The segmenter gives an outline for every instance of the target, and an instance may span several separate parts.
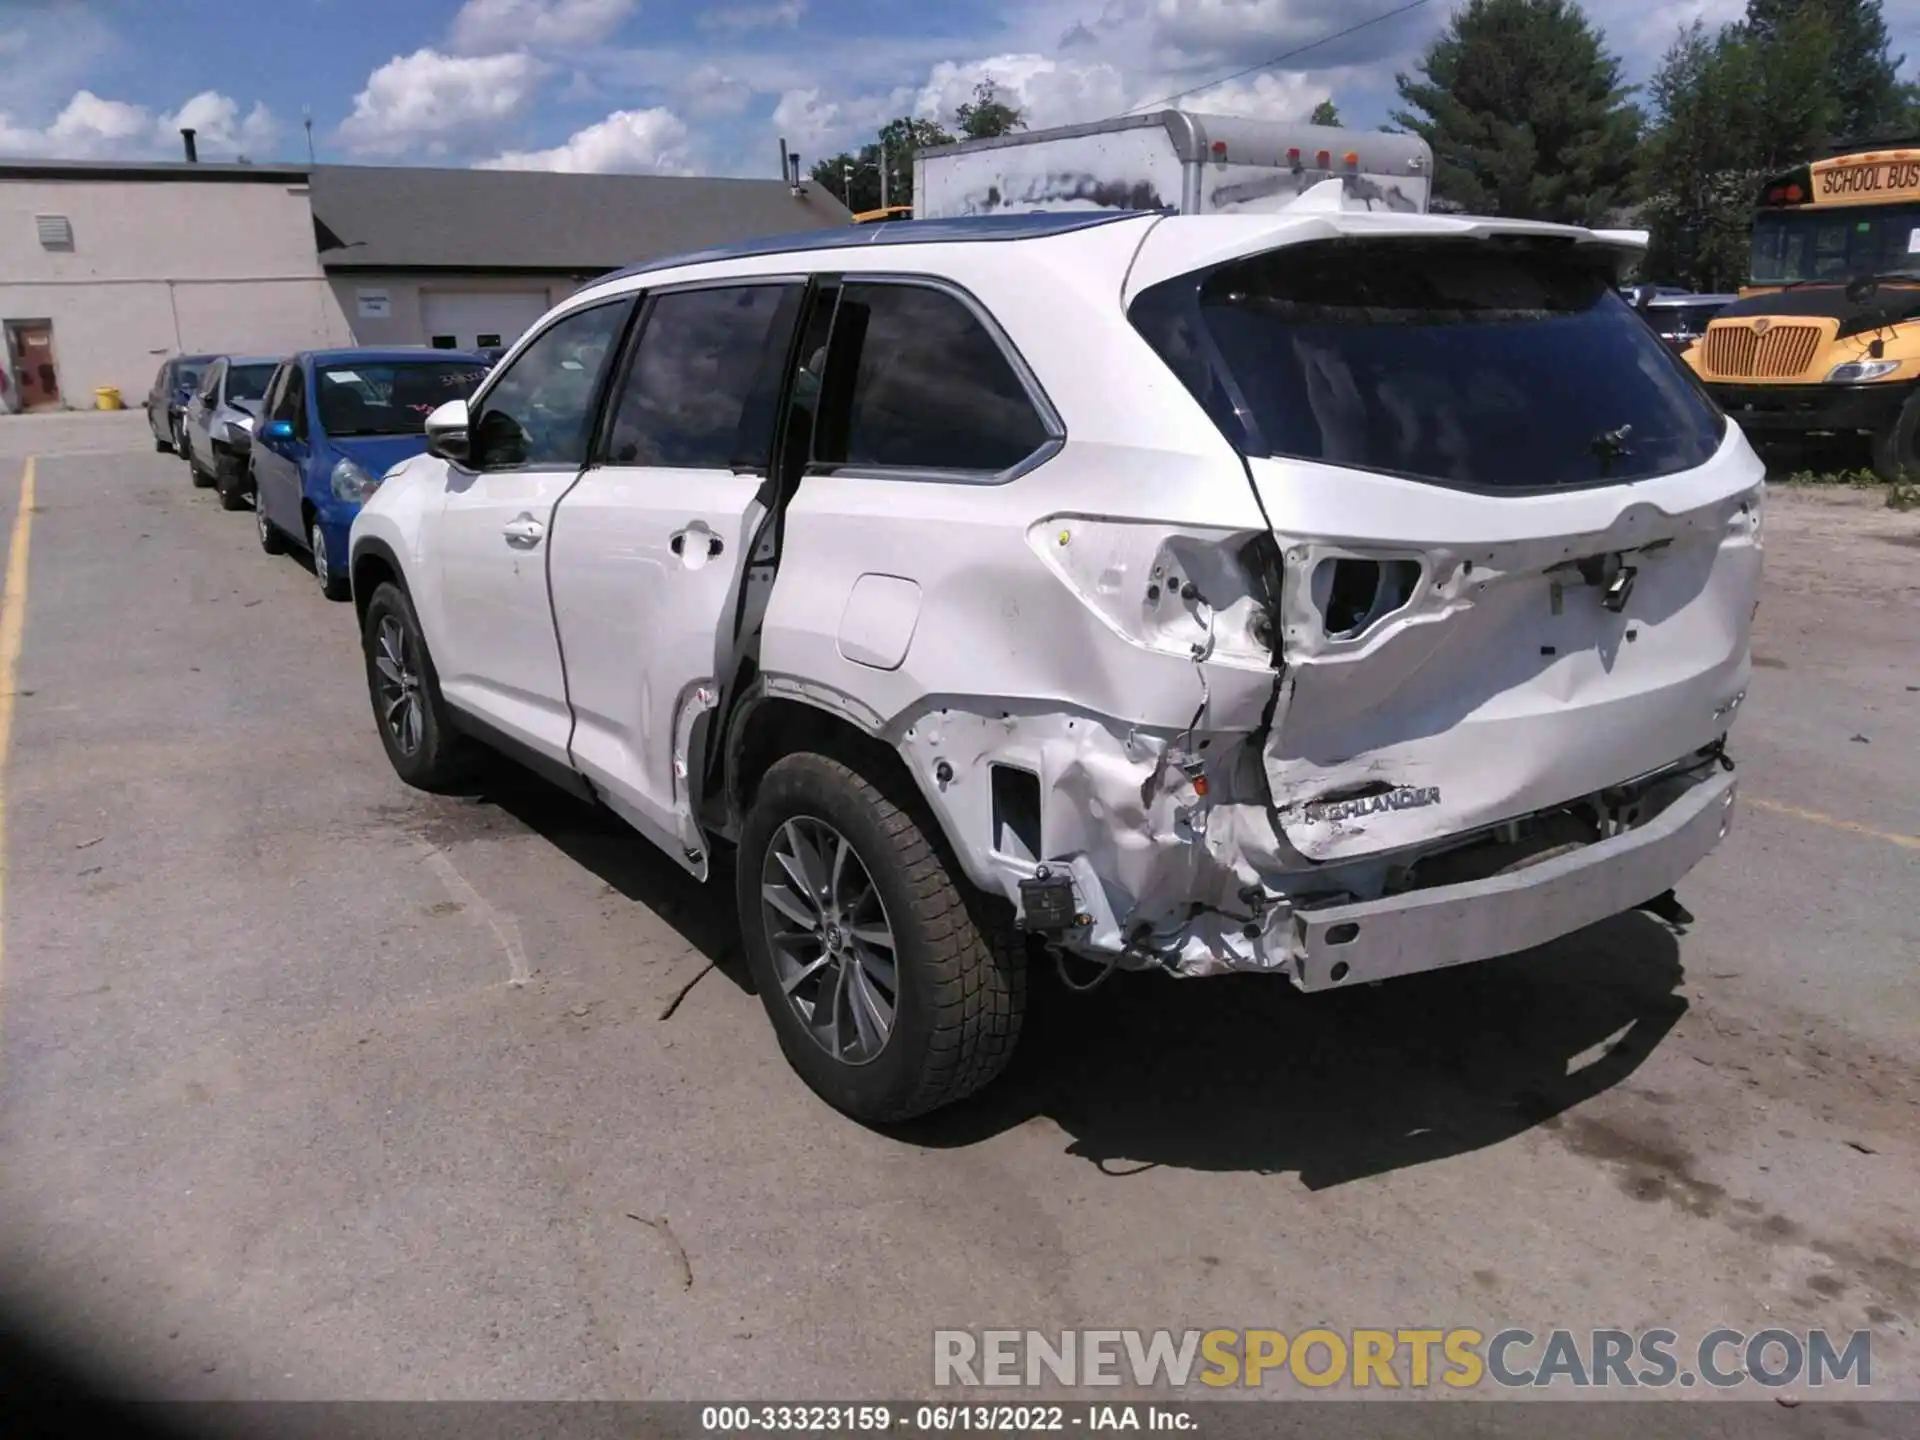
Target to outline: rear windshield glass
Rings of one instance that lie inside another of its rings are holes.
[[[1161,284],[1143,293],[1130,310],[1134,324],[1247,454],[1308,459],[1485,490],[1528,490],[1643,479],[1702,465],[1718,446],[1724,420],[1678,360],[1620,296],[1600,264],[1562,249],[1524,249],[1470,242],[1338,240],[1289,247]]]
[[[426,416],[446,401],[469,398],[486,372],[486,366],[469,361],[398,361],[329,365],[320,369],[315,383],[321,427],[330,436],[423,434]]]

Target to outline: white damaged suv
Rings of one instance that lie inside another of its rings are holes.
[[[398,774],[429,790],[453,783],[476,742],[511,754],[611,809],[701,880],[722,847],[734,850],[738,915],[754,980],[789,1061],[828,1102],[865,1121],[897,1120],[959,1099],[1002,1070],[1021,1026],[1027,957],[1049,948],[1082,984],[1115,969],[1269,973],[1313,992],[1519,951],[1619,912],[1656,903],[1726,834],[1735,796],[1726,735],[1749,682],[1749,631],[1761,574],[1763,470],[1741,435],[1615,290],[1623,237],[1527,222],[1351,211],[1334,188],[1268,215],[1051,214],[849,228],[722,249],[606,277],[536,324],[473,396],[429,418],[430,452],[393,470],[354,523],[350,562],[375,716]]]

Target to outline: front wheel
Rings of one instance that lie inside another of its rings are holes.
[[[222,508],[228,511],[236,511],[246,507],[248,471],[246,461],[230,454],[221,454],[217,459],[215,488]]]
[[[186,453],[191,482],[196,488],[207,488],[215,484],[215,477],[203,469],[192,448],[189,443]]]
[[[840,761],[802,752],[779,760],[764,776],[741,837],[736,902],[754,983],[790,1064],[822,1099],[857,1120],[876,1124],[903,1120],[953,1103],[997,1078],[1012,1056],[1025,1005],[1025,959],[1009,944],[995,944],[969,904],[969,895],[913,815],[895,805],[870,781]]]
[[[418,790],[453,790],[473,769],[474,743],[453,727],[427,645],[408,593],[389,580],[375,587],[360,628],[360,646],[367,660],[367,690],[373,701],[373,717],[395,774]]]
[[[311,521],[308,539],[315,576],[324,597],[334,601],[343,601],[351,597],[349,577],[334,570],[330,562],[326,537],[319,520]]]
[[[1915,388],[1908,396],[1891,423],[1872,437],[1872,466],[1877,478],[1888,483],[1920,481],[1920,388]]]

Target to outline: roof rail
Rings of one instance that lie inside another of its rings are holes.
[[[597,285],[632,276],[701,263],[864,246],[1034,239],[1077,231],[1130,219],[1160,215],[1158,211],[1038,212],[869,223],[759,238],[647,262],[603,275],[593,282]]]

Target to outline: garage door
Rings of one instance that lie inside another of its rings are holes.
[[[474,292],[428,291],[422,296],[428,342],[438,348],[478,348],[511,344],[550,307],[545,290],[519,292],[499,291]]]

